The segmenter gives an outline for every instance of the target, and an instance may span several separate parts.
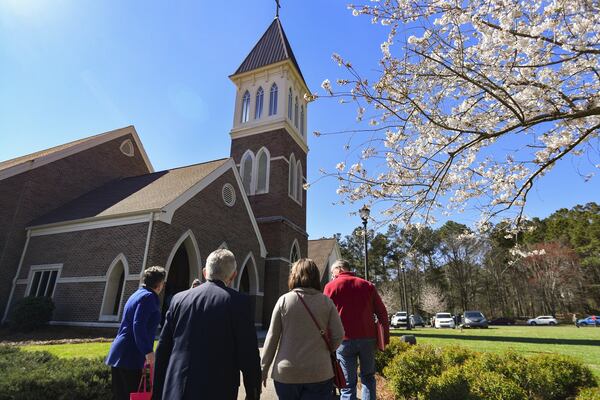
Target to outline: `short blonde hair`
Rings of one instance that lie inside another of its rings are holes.
[[[226,249],[217,249],[208,256],[206,263],[206,277],[210,280],[218,280],[225,281],[230,278],[236,269],[236,262],[234,254],[230,251]]]
[[[316,264],[312,259],[304,258],[295,262],[292,266],[288,280],[288,286],[289,290],[293,290],[295,288],[313,288],[320,291],[321,290],[320,273]]]

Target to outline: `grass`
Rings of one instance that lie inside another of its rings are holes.
[[[460,329],[446,329],[418,328],[409,332],[404,330],[392,330],[392,336],[400,336],[404,334],[412,334],[416,336],[418,342],[440,347],[447,345],[459,345],[477,351],[502,352],[511,349],[525,356],[543,353],[552,353],[568,355],[578,359],[590,367],[596,377],[600,380],[600,328],[577,328],[573,326],[539,327],[521,326],[512,326],[508,327],[491,327],[487,329],[464,329],[461,333]]]
[[[111,343],[107,342],[92,342],[88,343],[66,344],[44,345],[30,345],[22,346],[21,349],[25,351],[46,351],[61,358],[90,358],[105,357],[108,353]]]

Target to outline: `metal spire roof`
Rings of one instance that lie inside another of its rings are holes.
[[[233,75],[236,75],[257,69],[269,65],[289,59],[293,64],[306,86],[306,83],[282,26],[280,21],[277,16],[256,44]]]

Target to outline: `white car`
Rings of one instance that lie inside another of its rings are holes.
[[[534,325],[549,325],[553,326],[558,324],[558,320],[552,316],[538,316],[538,317],[531,319],[530,318],[527,322],[528,325],[536,326]]]
[[[395,328],[399,327],[400,326],[406,326],[408,317],[408,315],[406,311],[399,311],[401,312],[396,312],[393,316],[391,320],[391,326]]]
[[[438,313],[435,315],[435,319],[434,326],[436,329],[441,328],[455,328],[455,322],[450,313]]]

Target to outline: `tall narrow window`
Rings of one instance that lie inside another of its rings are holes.
[[[278,114],[277,113],[277,108],[278,88],[277,86],[274,82],[270,89],[269,110],[269,116]]]
[[[254,118],[257,119],[261,118],[263,107],[263,102],[264,92],[262,88],[263,87],[259,87],[256,94],[255,114]]]
[[[293,99],[292,90],[290,87],[288,97],[288,117],[291,122],[292,119],[292,109],[293,105],[292,103]]]
[[[125,265],[126,261],[123,255],[121,253],[115,260],[109,269],[107,277],[103,301],[102,303],[100,319],[113,321],[118,319],[119,312],[121,303],[126,272]]]
[[[49,269],[47,270],[38,270],[33,273],[32,283],[29,290],[29,296],[40,297],[52,297],[54,292],[55,287],[58,274],[58,269],[53,270]]]
[[[302,136],[305,137],[305,132],[304,111],[304,107],[305,106],[301,105],[300,110],[300,131]]]
[[[242,178],[242,182],[245,190],[248,195],[252,194],[252,181],[253,165],[254,157],[252,151],[247,151],[242,158],[240,169],[241,169],[240,174]]]
[[[257,181],[256,193],[264,193],[268,192],[268,185],[269,163],[269,155],[267,150],[264,148],[259,151],[257,158],[257,174],[256,183]]]
[[[296,200],[301,204],[302,204],[303,196],[303,176],[302,165],[300,161],[299,160],[296,167],[297,189],[296,196]]]
[[[241,118],[241,122],[243,123],[248,121],[249,119],[250,103],[250,95],[248,91],[246,91],[243,96],[242,101]]]
[[[293,153],[290,157],[289,164],[289,185],[288,192],[289,196],[295,199],[296,199],[297,184],[296,183],[296,160],[294,155]]]
[[[300,259],[300,252],[299,247],[297,241],[294,241],[290,254],[290,263],[293,263]]]
[[[295,99],[294,108],[294,124],[297,129],[298,127],[298,121],[299,113],[298,102],[298,98],[296,95]]]

